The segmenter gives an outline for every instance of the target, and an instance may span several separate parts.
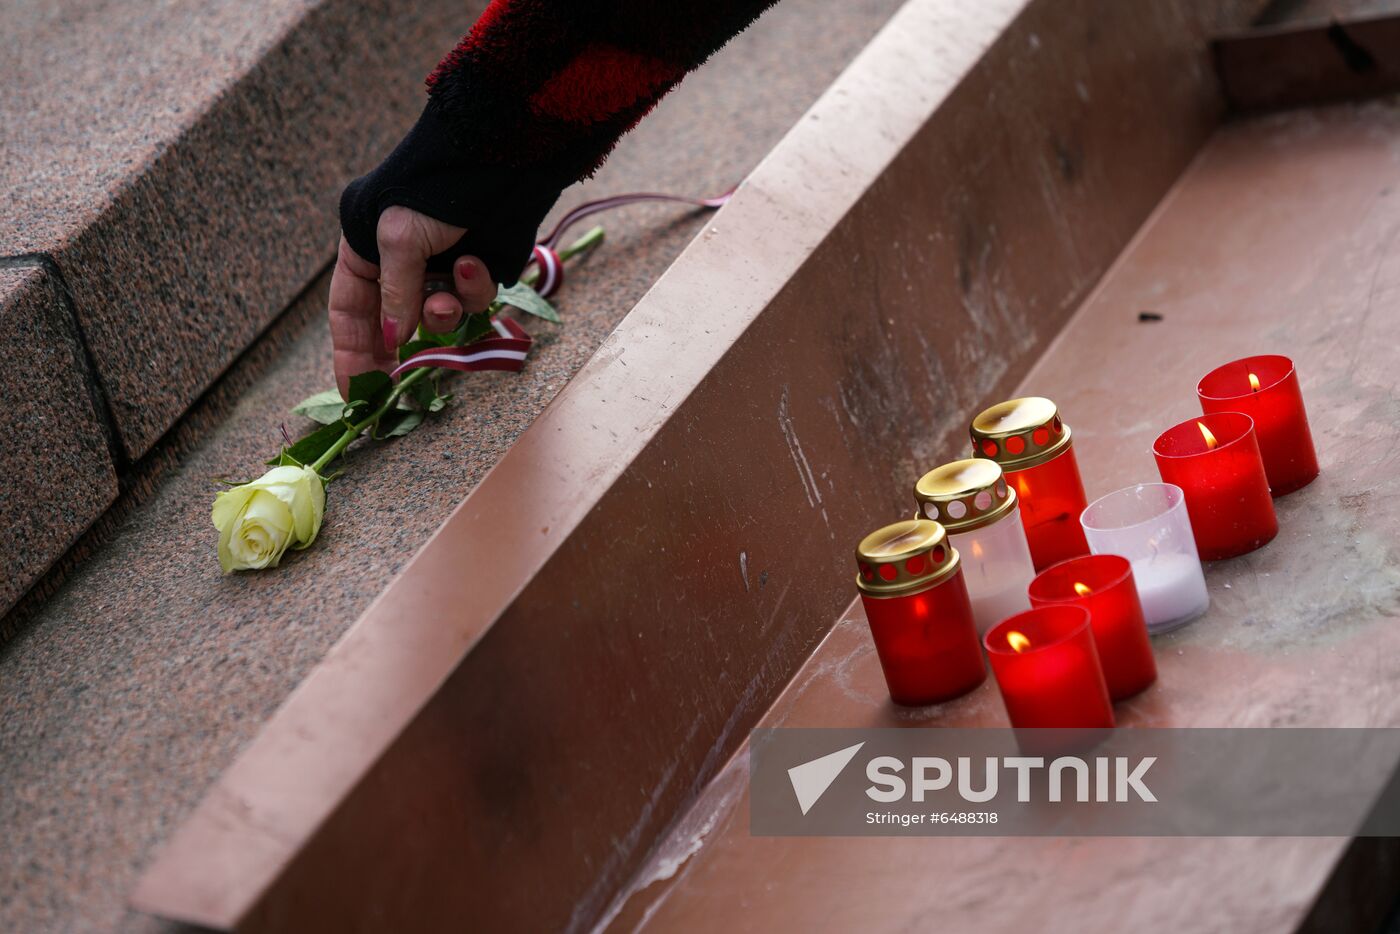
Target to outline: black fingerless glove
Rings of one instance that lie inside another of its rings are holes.
[[[340,197],[341,228],[350,247],[361,257],[376,264],[380,262],[376,233],[380,213],[392,205],[404,206],[445,223],[465,228],[467,232],[453,247],[429,259],[428,270],[448,273],[455,259],[466,254],[480,259],[496,282],[511,286],[529,261],[539,227],[561,192],[572,180],[561,180],[540,169],[464,163],[466,148],[456,143],[435,102],[430,101],[412,130],[379,167],[351,183]]]
[[[427,78],[429,104],[411,132],[379,168],[348,186],[341,200],[342,229],[349,244],[364,259],[379,262],[376,233],[379,216],[388,206],[401,205],[468,231],[453,248],[433,258],[428,268],[448,272],[454,259],[467,253],[481,258],[496,281],[511,285],[528,261],[540,223],[565,187],[596,172],[620,137],[638,121],[686,74],[762,13],[776,0],[709,0],[680,4],[641,0],[493,0],[470,31]]]

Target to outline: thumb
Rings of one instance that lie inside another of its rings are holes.
[[[393,353],[414,334],[418,326],[424,300],[423,288],[427,261],[431,256],[455,242],[465,233],[464,229],[451,226],[405,207],[391,206],[382,213],[378,222],[376,236],[380,258],[381,326],[386,350]]]

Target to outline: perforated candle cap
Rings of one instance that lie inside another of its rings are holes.
[[[1016,492],[1007,485],[1001,466],[994,461],[982,458],[970,458],[946,464],[926,473],[915,485],[915,497],[924,516],[943,525],[947,533],[954,534],[970,531],[990,525],[1012,511],[1016,504]]]
[[[1071,443],[1071,430],[1062,421],[1055,403],[1044,397],[1025,397],[1000,403],[984,410],[973,420],[970,430],[974,456],[994,461],[1007,471],[1023,470],[1047,462],[1062,453]]]
[[[959,562],[958,552],[948,542],[944,528],[937,522],[925,519],[911,519],[889,525],[867,535],[860,543],[856,551],[858,570],[856,584],[861,591],[872,596],[883,597],[899,596],[920,591],[940,583],[955,573]]]

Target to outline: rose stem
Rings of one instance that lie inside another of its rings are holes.
[[[423,367],[414,370],[402,378],[381,405],[361,422],[349,426],[339,439],[319,458],[309,466],[318,474],[364,431],[373,426],[394,406],[403,392],[436,367]],[[589,250],[603,241],[604,233],[602,226],[595,226],[573,243],[559,252],[560,261],[564,261]],[[538,273],[534,270],[520,278],[526,285],[533,285],[538,279]]]

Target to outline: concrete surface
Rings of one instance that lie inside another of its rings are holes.
[[[0,853],[0,929],[27,931],[145,930],[159,924],[123,907],[139,869],[267,718],[580,366],[702,226],[703,218],[675,208],[643,206],[608,215],[609,243],[567,284],[559,302],[566,326],[528,325],[541,340],[523,375],[484,374],[457,381],[455,403],[441,420],[382,450],[352,459],[350,472],[332,488],[327,523],[314,549],[292,556],[273,574],[220,578],[208,516],[216,475],[252,472],[276,446],[289,405],[332,382],[320,283],[264,337],[134,469],[118,506],[79,544],[65,580],[41,582],[42,595],[9,617],[20,634],[0,652],[0,821],[7,833]],[[565,204],[639,187],[712,194],[731,186],[763,157],[897,5],[896,0],[861,0],[832,9],[820,0],[788,0],[665,101],[590,184],[567,194]],[[281,310],[273,291],[247,280],[263,267],[254,261],[232,281],[218,307],[233,316],[233,293],[252,321],[267,322]],[[263,245],[325,262],[330,237],[310,234]],[[129,285],[153,315],[182,305],[146,279]],[[422,65],[393,80],[381,93],[416,104]],[[336,171],[301,190],[296,212],[317,211]],[[391,131],[390,120],[364,131],[345,160],[368,163],[369,141]],[[183,208],[145,195],[135,201],[179,224]],[[188,253],[194,278],[209,270],[197,250]],[[229,216],[264,217],[239,200]],[[329,135],[311,153],[324,156]],[[383,78],[368,68],[365,82]]]

